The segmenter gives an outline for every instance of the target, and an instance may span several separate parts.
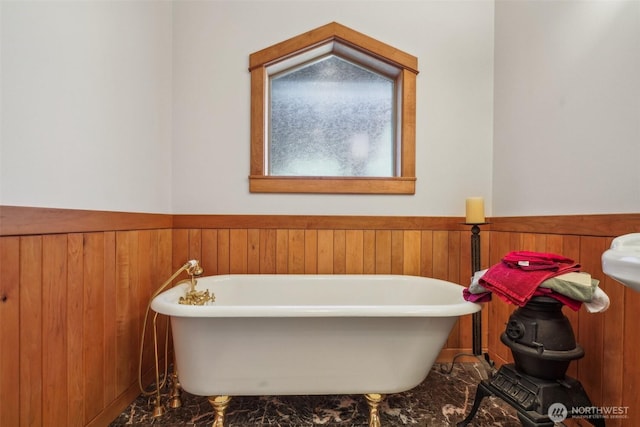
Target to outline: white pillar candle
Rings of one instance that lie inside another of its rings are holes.
[[[485,222],[484,207],[484,201],[482,197],[471,197],[466,199],[466,223],[471,224],[481,224]]]

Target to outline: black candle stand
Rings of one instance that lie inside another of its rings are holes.
[[[471,231],[471,259],[472,277],[476,272],[481,270],[481,260],[480,237],[480,229],[479,225],[488,224],[486,223],[477,224],[465,224],[472,226]],[[472,344],[473,354],[476,356],[482,356],[482,319],[481,310],[472,314]]]

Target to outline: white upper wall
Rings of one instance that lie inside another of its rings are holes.
[[[466,196],[485,196],[488,216],[640,212],[640,1],[423,1],[361,1],[155,1],[30,2],[0,1],[0,114],[0,204],[169,213],[463,215]],[[249,54],[334,20],[419,57],[417,113],[417,190],[414,196],[359,196],[249,194]]]
[[[173,207],[175,213],[392,215],[463,215],[465,199],[468,195],[490,197],[493,87],[493,1],[461,1],[380,1],[364,3],[360,1],[222,1],[198,2],[182,1],[174,3],[174,16]],[[250,132],[250,74],[248,70],[249,54],[333,21],[340,23],[418,57],[416,157],[417,182],[415,195],[340,195],[250,194],[248,189]]]
[[[640,213],[640,2],[636,0],[624,1],[496,1],[495,34],[493,212],[495,216],[517,216],[555,214]]]
[[[167,2],[121,1],[57,2],[3,1],[1,5],[1,75],[0,204],[9,205],[171,213],[171,84],[172,4]]]

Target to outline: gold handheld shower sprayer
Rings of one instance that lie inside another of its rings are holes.
[[[178,303],[186,305],[205,305],[206,303],[215,301],[215,297],[209,293],[208,289],[204,291],[197,291],[195,288],[197,282],[195,278],[196,276],[200,276],[204,271],[196,261],[195,265],[187,269],[187,272],[190,276],[190,288],[184,297],[180,297]]]
[[[158,348],[157,335],[157,321],[158,313],[154,313],[153,320],[153,330],[155,373],[155,389],[150,391],[145,390],[142,381],[142,369],[144,345],[147,323],[152,301],[182,273],[186,271],[190,278],[176,282],[176,286],[180,284],[188,282],[190,286],[184,297],[180,297],[179,304],[203,305],[209,302],[215,301],[215,297],[209,293],[209,290],[201,291],[196,291],[195,288],[197,282],[196,277],[202,275],[203,271],[197,260],[190,260],[181,267],[154,292],[150,298],[145,314],[141,337],[138,374],[138,385],[143,395],[147,396],[156,395],[154,404],[153,417],[159,417],[165,413],[165,408],[162,404],[160,390],[165,386],[168,375],[168,357],[169,323],[167,325],[165,336],[164,367],[164,371],[162,381],[160,381]],[[173,383],[174,389],[171,393],[171,406],[175,408],[181,406],[179,395],[177,374],[174,365]]]

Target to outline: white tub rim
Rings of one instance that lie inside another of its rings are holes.
[[[474,313],[482,310],[482,305],[464,300],[462,294],[463,286],[445,280],[428,277],[393,274],[378,275],[372,274],[226,274],[205,276],[200,279],[212,278],[212,280],[228,280],[259,277],[278,278],[285,277],[291,279],[299,278],[314,279],[335,279],[356,278],[370,280],[403,280],[414,279],[427,280],[435,285],[450,287],[450,291],[459,291],[459,301],[445,304],[409,304],[379,305],[232,305],[216,305],[194,306],[177,304],[179,297],[184,295],[186,290],[189,285],[185,283],[162,292],[152,301],[151,308],[158,313],[170,316],[181,317],[223,317],[227,318],[264,317],[397,317],[445,317],[460,316]],[[209,288],[200,286],[196,289],[203,290]]]

